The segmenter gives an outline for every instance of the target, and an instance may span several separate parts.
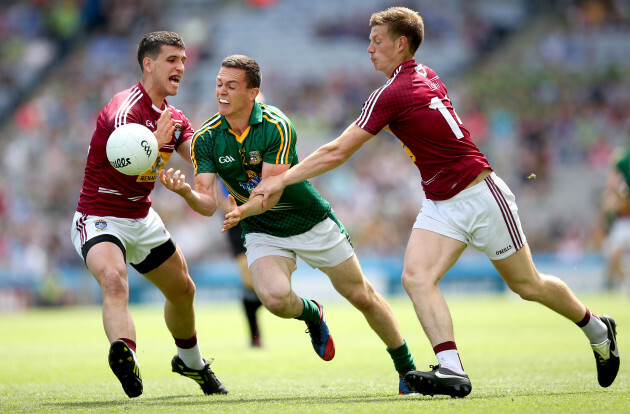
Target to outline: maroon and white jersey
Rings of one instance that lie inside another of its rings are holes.
[[[136,123],[144,125],[152,131],[156,130],[158,118],[163,111],[153,105],[151,99],[140,83],[129,89],[117,93],[99,115],[89,148],[83,184],[79,198],[77,211],[84,214],[100,216],[113,216],[121,218],[142,218],[147,215],[151,204],[150,194],[155,185],[159,172],[165,165],[174,151],[181,143],[191,139],[194,131],[186,117],[178,110],[165,102],[166,107],[171,109],[176,130],[170,142],[159,149],[159,154],[151,170],[139,175],[131,176],[120,173],[110,165],[106,155],[106,142],[115,128],[128,123]]]
[[[471,183],[482,170],[491,168],[487,160],[470,139],[469,133],[455,112],[448,97],[446,88],[434,71],[428,67],[410,60],[398,66],[386,84],[373,92],[363,106],[361,114],[354,123],[368,133],[375,135],[386,125],[399,140],[420,171],[422,178],[422,185],[427,198],[435,200],[443,200],[451,198]]]

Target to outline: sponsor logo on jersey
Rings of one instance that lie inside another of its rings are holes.
[[[107,227],[107,223],[105,220],[99,219],[94,222],[97,231],[102,231],[106,229]]]
[[[233,162],[235,161],[235,159],[229,155],[225,156],[220,156],[219,159],[219,163],[222,164]]]
[[[146,126],[152,129],[156,129],[155,128],[151,120],[146,120]]]
[[[255,165],[260,163],[262,162],[262,158],[259,152],[257,151],[250,151],[249,153],[250,163]]]
[[[496,255],[500,255],[507,252],[513,248],[512,245],[510,245],[502,249],[495,252]]]
[[[179,140],[181,133],[182,125],[179,123],[175,123],[175,127],[174,136],[176,140]]]
[[[259,184],[261,180],[261,176],[259,175],[254,175],[246,182],[239,182],[239,185],[243,188],[250,192]]]

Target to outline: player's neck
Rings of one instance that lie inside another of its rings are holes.
[[[242,111],[239,113],[230,114],[225,116],[231,130],[240,136],[242,135],[249,126],[249,123],[251,115],[251,110],[248,112]]]
[[[163,93],[159,93],[154,85],[150,82],[148,82],[143,79],[141,83],[146,92],[149,96],[154,106],[160,109],[162,109],[165,100],[167,95]]]

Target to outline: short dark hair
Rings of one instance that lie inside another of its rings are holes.
[[[242,69],[245,70],[248,88],[260,88],[262,79],[261,70],[257,62],[253,59],[244,55],[230,55],[222,61],[221,67]]]
[[[414,55],[424,39],[424,26],[422,17],[415,11],[405,7],[392,7],[385,10],[372,14],[369,25],[372,28],[379,25],[383,25],[387,26],[389,37],[395,37],[404,36],[407,38],[410,52]]]
[[[185,45],[183,40],[180,35],[174,32],[166,31],[156,31],[148,34],[143,37],[138,46],[137,59],[142,71],[143,69],[143,59],[148,56],[155,61],[161,52],[162,46],[166,45],[176,47],[185,51]]]

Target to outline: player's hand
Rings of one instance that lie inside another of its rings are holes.
[[[285,186],[281,181],[282,175],[278,175],[274,176],[270,176],[263,178],[257,186],[253,190],[250,195],[249,200],[257,196],[262,196],[262,208],[265,209],[267,208],[267,202],[270,195],[281,192],[283,191]]]
[[[184,174],[182,174],[180,170],[175,171],[171,167],[167,172],[164,168],[160,172],[160,180],[165,187],[170,190],[177,193],[182,196],[193,190],[188,183],[186,183]]]
[[[233,196],[228,194],[229,206],[229,212],[225,215],[225,219],[223,223],[223,227],[221,231],[224,232],[235,226],[240,222],[241,218],[241,213],[239,209]]]
[[[154,133],[158,142],[158,148],[160,148],[171,141],[175,128],[174,123],[170,109],[167,107],[162,113],[159,118],[157,122],[157,127],[155,133]]]

